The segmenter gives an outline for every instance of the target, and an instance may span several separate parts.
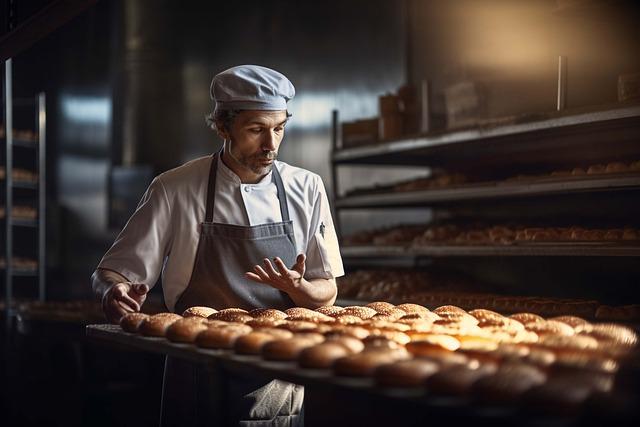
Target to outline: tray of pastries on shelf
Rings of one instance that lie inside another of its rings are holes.
[[[596,300],[497,294],[495,287],[460,275],[455,275],[449,272],[408,270],[404,269],[372,269],[368,270],[358,270],[337,279],[338,285],[338,296],[341,300],[358,301],[384,300],[399,303],[411,301],[432,308],[442,305],[454,304],[464,309],[471,309],[480,306],[504,313],[511,313],[525,311],[544,316],[555,316],[561,314],[569,314],[601,321],[613,321],[640,322],[640,305],[632,304],[619,306],[605,305]]]
[[[14,139],[19,140],[34,142],[37,140],[37,135],[34,131],[27,129],[13,129],[12,135]],[[4,125],[0,125],[0,138],[6,138],[6,130]]]
[[[637,243],[640,239],[640,229],[629,226],[618,228],[602,228],[575,226],[554,227],[546,226],[462,224],[442,224],[429,226],[411,225],[402,225],[376,230],[366,230],[343,237],[342,243],[346,246],[371,245],[377,246],[394,245],[409,245],[417,248],[436,244],[453,245],[475,245],[550,244],[578,243],[597,244],[631,242]]]
[[[86,324],[104,321],[104,317],[100,302],[84,300],[77,300],[73,301],[30,301],[19,304],[17,308],[17,315],[19,320],[24,321],[49,321],[76,322]]]
[[[13,206],[12,211],[12,218],[20,220],[33,220],[37,218],[37,211],[33,206],[16,205],[18,206]],[[6,211],[4,206],[0,206],[0,219],[4,219],[6,215]]]
[[[637,355],[638,333],[632,328],[618,323],[589,321],[581,317],[563,314],[547,318],[525,311],[506,315],[484,308],[466,310],[458,306],[446,305],[431,309],[415,303],[392,304],[385,301],[376,301],[365,305],[320,307],[315,310],[299,307],[282,310],[263,308],[248,310],[237,308],[215,309],[207,307],[192,307],[181,314],[163,313],[152,315],[133,313],[125,315],[120,322],[123,331],[141,336],[164,338],[172,342],[192,344],[203,349],[218,349],[271,361],[295,363],[299,369],[321,369],[336,377],[369,378],[380,388],[419,388],[432,395],[464,396],[483,403],[530,403],[546,399],[557,402],[563,410],[577,408],[592,394],[614,391],[616,375],[629,357]]]
[[[38,179],[38,174],[29,170],[21,168],[14,168],[12,171],[12,176],[14,181],[18,182],[37,183]],[[4,166],[0,166],[0,180],[4,180],[6,176],[6,170]]]
[[[38,262],[33,259],[22,257],[12,257],[12,266],[14,270],[19,271],[33,271],[37,270],[38,266]],[[5,257],[0,257],[0,269],[5,269],[7,265]]]
[[[575,167],[570,169],[556,170],[548,173],[534,174],[520,174],[497,180],[474,178],[459,172],[449,172],[441,170],[435,170],[432,176],[416,178],[388,184],[365,188],[355,188],[346,193],[344,197],[385,193],[404,192],[452,188],[463,186],[487,186],[541,183],[550,181],[591,178],[620,174],[640,173],[640,160],[635,161],[621,162],[620,161],[594,164],[583,167]]]

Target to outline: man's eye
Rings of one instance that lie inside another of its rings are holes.
[[[282,127],[278,127],[274,128],[274,131],[279,133],[283,131],[284,129],[283,125]]]
[[[259,133],[261,132],[261,128],[252,128],[248,130],[251,132],[254,133]]]

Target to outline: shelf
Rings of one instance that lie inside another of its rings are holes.
[[[36,141],[24,139],[20,139],[14,138],[13,139],[12,145],[16,147],[20,147],[32,149],[37,148],[38,145]],[[3,144],[5,143],[6,139],[5,137],[1,137],[0,140]]]
[[[554,133],[567,131],[581,133],[589,133],[592,127],[616,127],[622,125],[636,124],[640,116],[640,106],[635,105],[593,112],[561,116],[539,121],[488,128],[483,128],[446,132],[379,143],[374,145],[342,149],[335,151],[331,160],[337,164],[390,164],[399,163],[398,156],[409,156],[403,159],[411,164],[421,164],[422,158],[431,152],[448,148],[460,150],[463,143],[470,144],[474,147],[480,148],[489,142],[508,139],[513,145],[521,145],[522,141],[514,144],[513,138],[521,138],[526,136],[534,139],[532,146],[538,148],[542,140],[537,138]]]
[[[38,186],[38,182],[22,181],[15,181],[14,179],[13,184],[13,188],[23,189],[36,190],[37,190]],[[0,181],[0,188],[4,188],[6,184],[5,183],[4,179]]]
[[[596,257],[633,257],[640,256],[640,245],[621,244],[605,242],[565,243],[550,243],[536,243],[495,246],[436,245],[425,247],[414,248],[406,246],[341,246],[341,253],[344,258],[383,258],[412,259],[424,257],[469,257],[520,256],[528,257],[535,256]]]
[[[369,194],[347,195],[336,200],[335,207],[344,209],[348,208],[393,207],[418,206],[459,201],[493,199],[513,197],[527,197],[564,194],[594,191],[640,190],[640,174],[627,174],[623,175],[591,177],[587,178],[545,178],[522,182],[509,181],[471,184],[448,188],[434,189],[400,192],[386,192],[382,191]]]
[[[34,227],[32,228],[38,227],[38,220],[36,219],[17,219],[15,218],[11,220],[12,225],[18,227],[25,227],[29,228]],[[0,217],[0,222],[4,223],[5,222],[5,218],[3,216],[1,219]]]
[[[38,275],[38,270],[29,270],[15,269],[14,267],[13,272],[13,276],[16,277],[37,277]],[[0,267],[0,271],[3,275],[5,273],[5,269]]]

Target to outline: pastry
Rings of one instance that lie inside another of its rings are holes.
[[[207,318],[218,311],[210,307],[198,306],[187,308],[182,314],[183,317],[200,317]]]
[[[166,330],[166,338],[173,342],[188,343],[193,343],[199,333],[205,330],[209,327],[205,318],[196,316],[182,318],[176,321]]]
[[[142,313],[136,312],[134,313],[129,313],[122,317],[120,321],[120,326],[125,332],[136,333],[139,331],[139,328],[143,320],[148,319],[149,315]]]

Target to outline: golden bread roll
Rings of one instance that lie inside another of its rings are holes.
[[[257,328],[256,331],[269,334],[273,336],[277,339],[285,339],[290,338],[294,336],[294,333],[288,330],[277,328]]]
[[[544,321],[546,322],[535,322],[526,324],[525,327],[528,330],[534,332],[539,336],[546,335],[559,335],[570,336],[575,334],[574,329],[570,326],[565,323],[557,321],[549,320]]]
[[[599,324],[593,324],[593,326],[589,332],[589,335],[595,337],[596,339],[610,342],[621,345],[633,347],[637,345],[638,341],[638,334],[632,329],[625,326],[613,323],[603,323]]]
[[[295,338],[302,339],[311,341],[313,344],[317,344],[321,343],[325,341],[325,339],[324,335],[318,333],[312,332],[304,332],[300,333],[295,333],[292,338]]]
[[[330,368],[337,359],[353,354],[344,346],[336,342],[328,341],[306,348],[302,350],[298,359],[298,362],[301,367],[317,369],[325,369]]]
[[[566,315],[565,316],[561,316],[553,317],[547,320],[552,320],[561,322],[566,324],[572,327],[572,328],[576,328],[578,326],[583,326],[588,324],[590,323],[586,320],[582,318],[576,316],[572,316]]]
[[[364,351],[387,350],[394,350],[398,349],[402,347],[398,342],[382,336],[375,336],[371,335],[362,340],[365,347]]]
[[[546,376],[541,370],[529,365],[523,364],[502,365],[495,374],[478,379],[473,385],[472,390],[473,394],[482,402],[501,403],[512,402],[519,398],[523,393],[535,386],[543,384],[546,380]]]
[[[412,340],[408,335],[404,333],[399,331],[391,330],[379,329],[375,328],[369,330],[370,334],[369,337],[383,337],[394,341],[402,345],[406,344]]]
[[[433,312],[439,315],[452,313],[467,314],[467,312],[461,308],[453,305],[445,305],[443,306],[437,307],[437,308],[433,310]]]
[[[377,320],[375,317],[363,322],[361,326],[368,329],[378,329],[393,330],[402,332],[410,330],[412,328],[408,325],[403,323],[393,322],[385,320]]]
[[[281,361],[291,361],[296,360],[304,349],[317,344],[314,340],[303,337],[294,336],[293,338],[272,341],[265,344],[262,348],[261,354],[266,360]]]
[[[363,320],[368,319],[379,313],[372,308],[368,307],[360,306],[349,306],[344,308],[340,313],[338,313],[336,317],[342,317],[346,315],[350,315],[358,317]]]
[[[259,308],[251,310],[248,314],[256,319],[263,319],[261,318],[270,319],[274,320],[279,319],[281,320],[286,318],[287,314],[282,311],[276,309],[266,308]]]
[[[494,311],[486,309],[475,309],[468,312],[468,314],[474,317],[479,321],[500,319],[504,318],[504,316]]]
[[[545,349],[536,347],[530,349],[529,354],[522,358],[521,362],[530,364],[541,368],[545,368],[550,366],[554,364],[556,360],[555,352]]]
[[[377,384],[382,386],[393,387],[416,387],[423,386],[426,379],[439,371],[439,364],[432,360],[426,359],[411,359],[409,360],[403,360],[381,366],[375,370],[374,376]]]
[[[327,334],[335,333],[339,333],[349,335],[359,339],[363,339],[369,336],[369,331],[363,327],[352,325],[343,325],[340,324],[336,325],[331,325],[331,331]]]
[[[169,326],[179,319],[182,319],[182,316],[172,313],[161,313],[154,315],[147,318],[142,321],[139,327],[139,331],[142,335],[154,337],[164,337]]]
[[[332,317],[315,311],[312,315],[308,314],[304,314],[292,315],[286,317],[285,320],[292,321],[306,321],[318,323],[319,322],[332,322],[336,320]]]
[[[307,308],[299,307],[294,307],[285,310],[285,314],[288,316],[302,316],[306,315],[308,316],[312,316],[317,313],[313,310]]]
[[[247,313],[233,312],[228,312],[224,310],[213,314],[208,317],[208,319],[213,320],[220,320],[228,322],[246,323],[247,322],[253,320],[253,317]]]
[[[148,319],[149,315],[142,313],[136,312],[134,313],[129,313],[123,316],[120,322],[120,326],[125,332],[136,333],[139,331],[139,328],[143,320]]]
[[[517,313],[512,315],[508,316],[511,320],[512,319],[516,320],[525,325],[529,323],[535,323],[544,322],[545,320],[544,318],[536,314],[530,313]]]
[[[308,321],[286,321],[286,323],[281,324],[276,327],[278,328],[285,329],[295,333],[300,332],[314,332],[318,330],[318,326],[316,323]]]
[[[377,302],[373,302],[366,304],[366,308],[367,307],[371,308],[378,312],[380,312],[380,310],[386,310],[395,308],[396,307],[392,304],[387,302],[379,301],[375,301]]]
[[[377,314],[370,319],[387,319],[393,321],[397,320],[406,315],[407,313],[400,309],[395,307],[387,309],[381,309],[377,310]]]
[[[233,345],[234,351],[239,354],[250,355],[257,355],[261,354],[262,347],[267,343],[277,339],[274,335],[259,331],[253,331],[247,334],[237,337]]]
[[[556,353],[556,359],[553,367],[555,371],[561,372],[569,370],[570,372],[579,371],[588,371],[607,374],[613,374],[619,370],[619,364],[615,359],[604,356],[600,356],[579,351],[565,351]]]
[[[227,328],[209,328],[199,333],[196,338],[196,343],[199,347],[217,349],[229,349],[233,348],[235,341],[241,336],[251,332],[243,328],[231,327]]]
[[[371,376],[377,368],[383,365],[410,358],[406,351],[398,349],[396,350],[383,350],[367,351],[342,358],[337,360],[333,365],[334,371],[337,375],[362,377],[365,376]]]
[[[332,335],[325,335],[326,342],[336,343],[343,346],[348,350],[350,354],[358,353],[364,350],[365,345],[361,340],[348,335],[340,334],[334,334]]]
[[[402,310],[406,313],[409,314],[417,314],[427,316],[432,313],[430,310],[423,306],[417,304],[409,303],[403,303],[405,304],[400,304],[395,307]]]
[[[333,316],[338,313],[342,311],[344,308],[339,306],[324,306],[315,310],[315,311],[328,316]]]
[[[337,324],[350,325],[355,325],[363,323],[363,321],[360,317],[349,314],[342,314],[342,311],[334,316],[336,325]]]
[[[475,369],[471,369],[463,365],[452,366],[435,373],[426,380],[426,387],[428,391],[437,394],[452,396],[463,396],[469,394],[473,384],[481,378],[494,374],[497,370],[497,365],[493,364],[484,364]]]
[[[457,351],[460,347],[460,341],[453,336],[432,334],[416,334],[411,337],[411,342],[407,346],[407,350],[418,356],[422,348],[437,346],[449,351]]]
[[[216,313],[218,311],[210,307],[198,306],[187,308],[182,314],[183,317],[197,317],[208,318],[212,314]]]
[[[435,319],[433,323],[437,325],[463,324],[472,325],[478,325],[479,321],[474,317],[466,313],[462,313],[454,311],[449,312],[444,312],[438,313],[441,319],[436,320]]]
[[[287,322],[286,321],[279,319],[263,317],[255,318],[246,322],[246,325],[250,326],[253,328],[275,328]]]
[[[187,343],[194,343],[197,335],[208,328],[207,319],[199,316],[192,316],[183,318],[176,321],[170,326],[168,328],[166,332],[166,338],[172,342]]]
[[[538,341],[538,345],[554,350],[597,350],[599,346],[598,340],[591,336],[585,335],[573,335],[569,336],[563,335],[542,335]]]
[[[593,391],[587,386],[583,384],[575,384],[569,381],[562,381],[552,378],[546,383],[539,385],[533,387],[524,393],[521,400],[523,405],[545,415],[558,415],[563,416],[576,415],[580,406],[589,398]]]

